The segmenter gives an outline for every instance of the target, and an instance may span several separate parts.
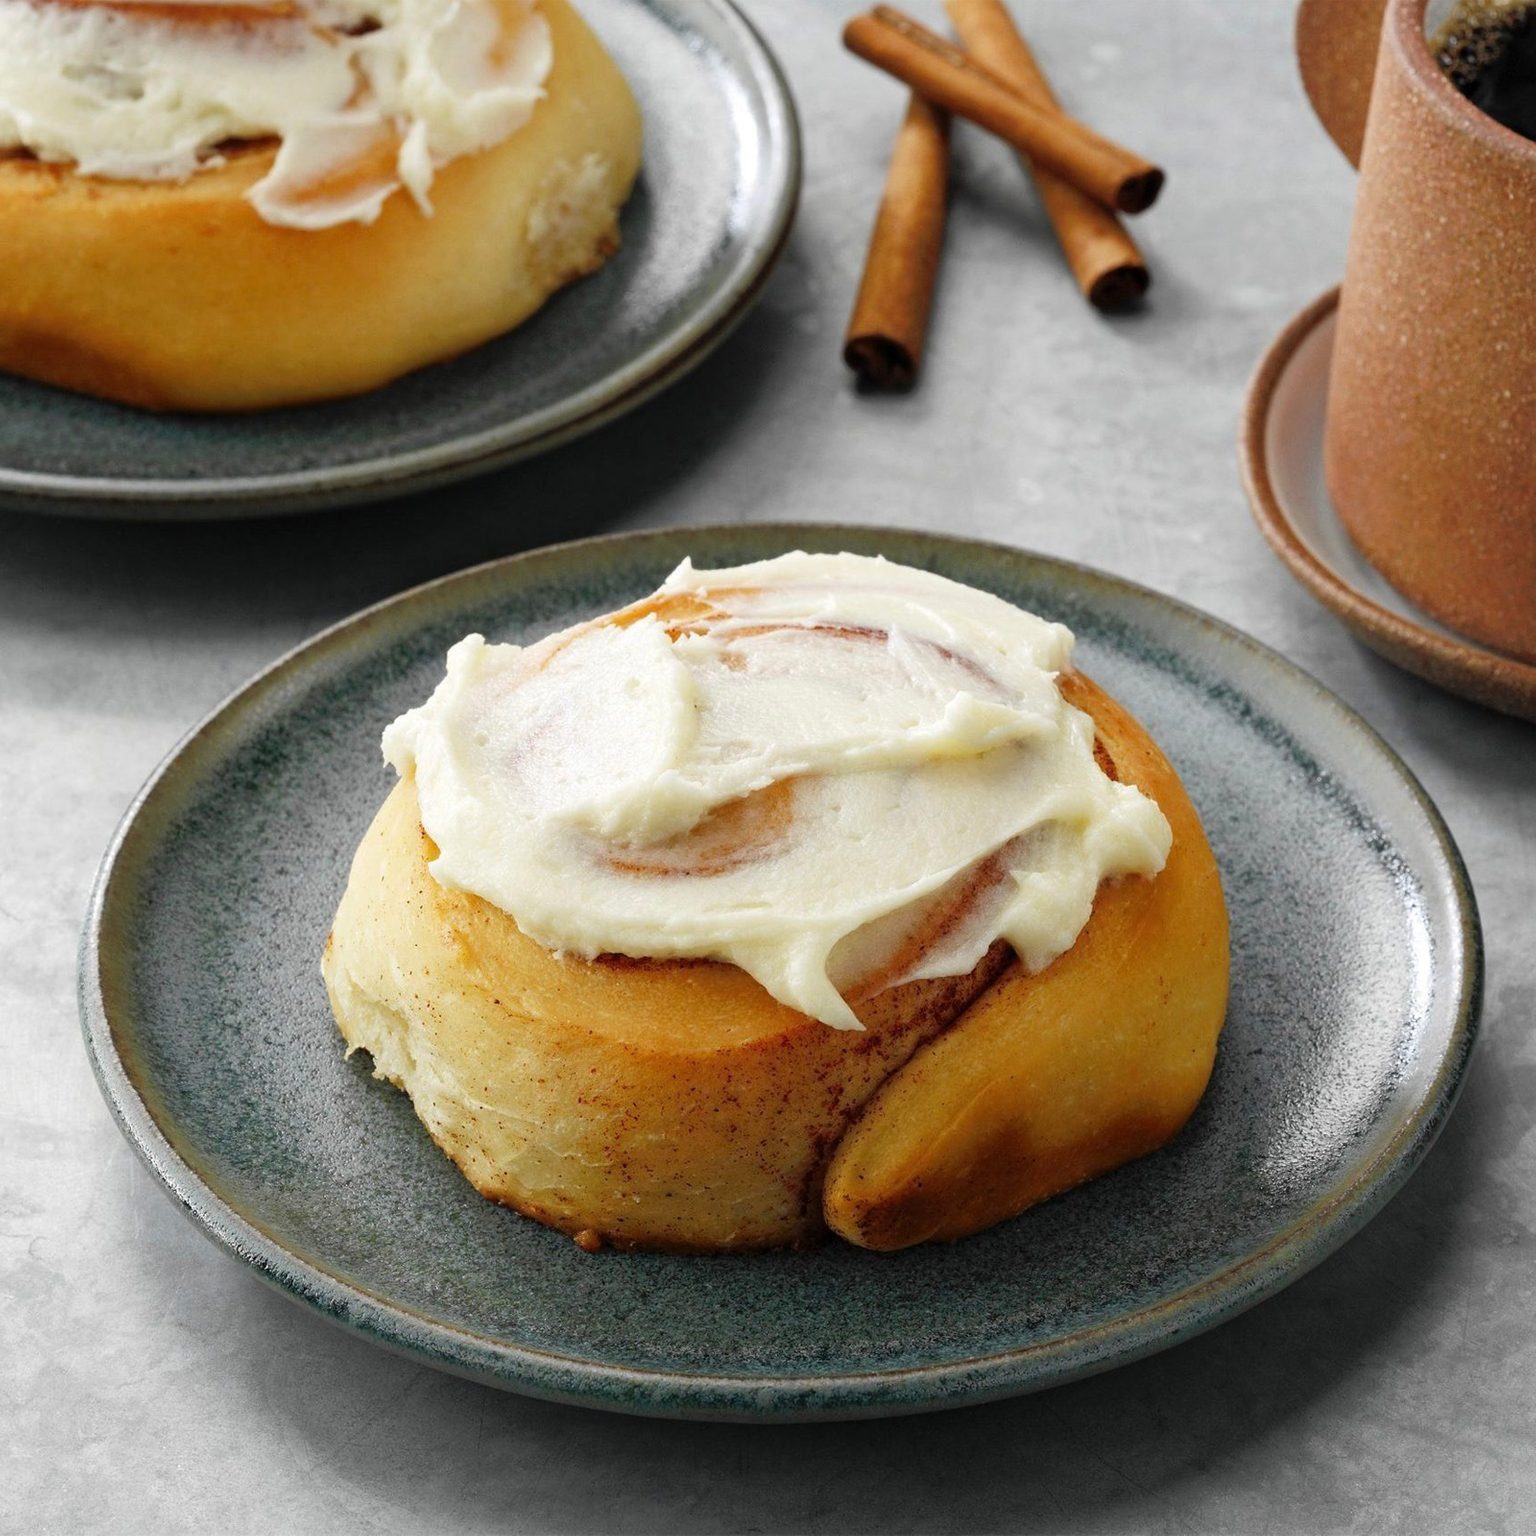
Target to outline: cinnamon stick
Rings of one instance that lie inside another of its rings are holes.
[[[1020,158],[1036,182],[1041,199],[1076,282],[1085,297],[1099,309],[1114,309],[1139,299],[1149,287],[1150,274],[1138,246],[1113,213],[1022,151]],[[946,9],[965,48],[979,64],[997,74],[1021,96],[1046,109],[1060,111],[1059,102],[1025,39],[1021,36],[1003,0],[946,0]]]
[[[898,78],[933,103],[992,132],[1101,203],[1128,213],[1140,212],[1153,204],[1165,178],[1159,167],[1104,138],[1064,114],[1038,108],[961,49],[888,5],[877,5],[873,11],[854,18],[844,29],[844,43],[852,52]]]
[[[944,234],[949,160],[949,116],[914,93],[896,140],[882,200],[873,228],[861,284],[849,324],[843,353],[846,364],[874,388],[909,389],[918,375]]]

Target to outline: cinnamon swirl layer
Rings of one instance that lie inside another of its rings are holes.
[[[526,123],[542,97],[552,61],[551,30],[534,0],[0,0],[0,153],[19,150],[90,176],[141,181],[180,181],[221,162],[230,144],[275,141],[278,149],[270,170],[245,195],[270,224],[308,229],[375,220],[388,197],[403,187],[426,214],[434,175],[447,162],[506,140]]]
[[[1159,806],[1131,785],[1113,781],[1095,760],[1093,721],[1063,700],[1056,676],[1070,666],[1071,635],[994,597],[926,573],[859,556],[795,554],[730,570],[698,572],[686,563],[647,601],[524,649],[467,638],[450,652],[447,676],[428,702],[385,732],[385,756],[414,786],[438,884],[499,906],[532,939],[556,953],[726,960],[750,974],[779,1002],[838,1028],[861,1028],[855,1005],[903,982],[968,975],[1001,939],[1035,972],[1073,946],[1103,880],[1162,869],[1172,834]]]

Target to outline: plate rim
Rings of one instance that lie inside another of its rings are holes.
[[[78,994],[84,1044],[97,1083],[119,1128],[164,1191],[209,1239],[252,1267],[264,1282],[356,1334],[424,1364],[522,1395],[646,1416],[729,1421],[824,1421],[912,1414],[1017,1396],[1128,1364],[1225,1322],[1287,1286],[1335,1251],[1385,1206],[1419,1165],[1454,1107],[1478,1036],[1486,965],[1476,898],[1460,851],[1437,807],[1407,764],[1367,721],[1310,673],[1251,635],[1176,598],[1100,569],[999,542],[878,525],[779,523],[714,524],[598,535],[500,557],[443,575],[371,604],[282,653],[203,716],[164,756],[123,813],[93,882],[79,949]],[[174,793],[173,774],[182,757],[228,720],[236,720],[295,669],[367,631],[391,610],[414,607],[435,592],[557,554],[745,533],[793,541],[806,535],[913,538],[1044,564],[1078,584],[1129,596],[1215,635],[1290,682],[1371,748],[1409,794],[1441,856],[1453,895],[1460,982],[1446,1047],[1418,1101],[1369,1160],[1261,1246],[1152,1305],[1048,1341],[956,1359],[881,1370],[764,1375],[680,1371],[617,1365],[484,1337],[372,1293],[302,1258],[233,1207],[177,1153],[135,1086],[116,1048],[103,983],[100,941],[127,842],[159,793]]]
[[[1336,285],[1309,303],[1289,320],[1264,352],[1247,386],[1239,436],[1239,463],[1252,516],[1270,547],[1295,578],[1370,648],[1405,670],[1455,694],[1516,717],[1536,720],[1536,667],[1468,640],[1431,629],[1386,606],[1358,588],[1308,544],[1285,510],[1271,475],[1268,436],[1272,409],[1291,364],[1310,336],[1333,316],[1340,302],[1341,286]]]
[[[799,112],[784,69],[763,34],[735,0],[669,0],[716,13],[738,37],[746,67],[732,73],[755,82],[767,116],[768,167],[781,162],[760,242],[731,284],[633,360],[540,412],[491,426],[473,435],[339,464],[270,473],[190,479],[92,476],[19,469],[0,463],[0,506],[22,511],[88,518],[181,521],[289,514],[383,498],[392,499],[497,470],[565,444],[624,415],[680,380],[712,354],[755,306],[791,239],[802,189],[804,154]]]

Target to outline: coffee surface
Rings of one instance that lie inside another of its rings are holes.
[[[1536,0],[1460,0],[1431,41],[1432,51],[1452,82],[1467,99],[1501,124],[1528,138],[1536,139]]]

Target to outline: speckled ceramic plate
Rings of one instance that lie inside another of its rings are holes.
[[[531,1394],[634,1412],[726,1418],[813,1418],[913,1412],[1024,1392],[1127,1361],[1206,1329],[1280,1288],[1336,1247],[1384,1204],[1427,1150],[1450,1109],[1473,1042],[1480,996],[1480,940],[1472,893],[1447,829],[1401,761],[1340,701],[1268,649],[1172,600],[1090,570],[992,545],[911,533],[816,526],[681,530],[588,541],[501,561],[436,582],[356,616],[279,661],[187,736],[133,806],[104,861],[82,949],[82,1007],[89,1052],[126,1136],[195,1223],[269,1282],[363,1336],[435,1365]],[[584,1253],[569,1240],[481,1199],[425,1136],[403,1095],[372,1079],[365,1058],[344,1061],[318,973],[318,955],[354,849],[390,781],[376,745],[382,725],[436,684],[446,646],[470,629],[521,642],[649,591],[684,554],[711,565],[765,557],[795,546],[882,553],[981,586],[1074,626],[1083,665],[1142,718],[1184,776],[1221,864],[1233,921],[1234,994],[1213,1081],[1189,1127],[1163,1151],[961,1244],[878,1255],[833,1242],[816,1252],[714,1258]]]
[[[1510,714],[1536,721],[1536,666],[1452,632],[1403,596],[1367,562],[1352,542],[1329,496],[1323,466],[1323,437],[1339,290],[1333,289],[1300,312],[1277,337],[1260,364],[1249,387],[1240,447],[1244,477],[1256,522],[1289,571],[1369,646],[1401,667],[1449,691]]]
[[[400,494],[495,468],[589,431],[645,400],[699,362],[749,310],[787,241],[800,185],[799,133],[790,90],[760,36],[728,0],[582,0],[582,12],[609,48],[637,94],[646,125],[642,174],[621,219],[623,248],[602,271],[564,290],[524,326],[457,359],[355,399],[282,411],[219,417],[151,414],[0,375],[0,505],[88,516],[195,519],[275,513]]]

